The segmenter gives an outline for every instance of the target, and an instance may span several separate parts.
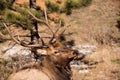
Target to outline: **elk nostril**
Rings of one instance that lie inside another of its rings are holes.
[[[54,50],[55,55],[56,54],[60,52],[58,50]]]
[[[59,52],[55,51],[54,54],[55,52],[55,54]]]

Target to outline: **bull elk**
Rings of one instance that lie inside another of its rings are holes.
[[[58,40],[59,38],[59,36],[56,37],[56,33],[57,33],[58,30],[56,30],[56,32],[54,32],[50,29],[49,25],[45,22],[44,23],[46,24],[53,34],[53,36],[47,44],[42,44],[42,45],[38,43],[39,44],[28,44],[23,41],[22,42],[19,38],[17,39],[16,39],[9,29],[5,23],[3,23],[7,30],[10,35],[10,36],[14,42],[15,41],[18,44],[22,46],[30,48],[36,51],[35,52],[34,54],[37,56],[37,59],[41,58],[41,56],[45,56],[39,61],[38,61],[31,66],[32,65],[26,66],[17,72],[12,74],[8,77],[8,80],[72,80],[72,73],[70,65],[70,62],[80,55],[77,54],[79,54],[77,50],[74,50],[64,45]],[[43,55],[40,51],[39,53],[39,50],[43,50],[45,52]],[[85,56],[83,55],[80,57],[79,58],[81,59]],[[37,17],[33,16],[36,20],[42,22],[39,20],[35,18]],[[31,12],[30,15],[32,15]],[[63,30],[62,34],[64,32]]]
[[[55,51],[53,55],[53,52],[51,55],[49,52],[49,55],[45,55],[44,59],[41,62],[37,62],[39,63],[32,65],[34,66],[28,66],[22,69],[16,73],[13,73],[13,74],[9,76],[8,80],[71,80],[72,74],[71,68],[70,67],[70,63],[77,55],[74,51],[70,50],[64,50],[57,53]],[[35,74],[37,75],[34,75]]]

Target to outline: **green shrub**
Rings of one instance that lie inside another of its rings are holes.
[[[92,0],[66,0],[65,4],[64,7],[65,5],[65,10],[64,10],[68,16],[69,15],[72,13],[72,8],[79,8],[84,6],[88,6]]]
[[[28,29],[31,29],[32,28],[31,19],[29,18],[31,18],[26,9],[21,9],[20,7],[16,7],[16,11],[21,14],[21,20],[20,18],[21,23],[22,23],[27,26]],[[42,17],[42,13],[39,12],[39,11],[32,9],[29,10],[29,11],[38,18],[41,18]]]
[[[0,10],[4,10],[7,6],[7,1],[5,0],[0,0]]]
[[[83,6],[86,6],[90,4],[91,0],[66,0],[65,4],[66,8],[79,8]]]
[[[41,12],[37,11],[38,10],[31,9],[30,12],[38,18],[42,18],[43,17]]]
[[[16,12],[10,10],[6,10],[4,16],[5,21],[7,21],[11,23],[20,25],[23,29],[31,29],[32,27],[30,16],[29,16],[27,11],[24,9],[16,8]],[[36,12],[35,13],[38,15]]]
[[[19,8],[21,7],[16,7],[13,9],[17,10],[15,11],[21,14],[21,15],[25,15],[28,16],[28,12],[24,9]]]
[[[20,16],[15,14],[14,12],[10,10],[6,10],[4,15],[4,19],[7,21],[11,22],[12,23],[18,23],[21,17]]]
[[[91,3],[92,0],[80,0],[80,3],[78,7],[87,6]]]
[[[13,3],[14,3],[15,0],[0,0],[0,10],[2,10],[2,11],[6,9],[7,8],[11,8]]]
[[[72,8],[79,8],[84,6],[88,6],[92,0],[66,0],[64,4],[64,6],[60,7],[58,3],[54,3],[49,0],[46,0],[45,4],[46,4],[48,11],[55,12],[65,13],[69,15],[70,14],[72,13]]]
[[[59,10],[59,4],[58,3],[54,3],[49,0],[46,0],[45,2],[45,6],[46,5],[48,10],[52,12],[58,12]]]

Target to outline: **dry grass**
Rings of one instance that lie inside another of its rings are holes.
[[[115,14],[118,14],[118,10],[119,10],[118,6],[116,6],[116,3],[111,0],[106,0],[103,2],[100,0],[93,0],[91,5],[90,5],[87,7],[79,9],[74,10],[72,15],[67,17],[66,19],[65,17],[65,21],[67,21],[67,24],[72,24],[72,26],[70,27],[68,32],[70,32],[74,34],[70,36],[72,40],[74,38],[77,44],[88,43],[99,45],[103,44],[107,45],[112,44],[115,42],[119,35],[119,31],[117,27],[116,29],[117,20],[118,16]],[[68,39],[70,39],[69,37]]]
[[[77,72],[79,71],[74,70],[73,73],[74,73],[73,77],[74,75],[74,80],[119,80],[120,78],[119,73],[120,75],[120,56],[118,55],[120,55],[119,51],[120,53],[120,48],[116,48],[116,47],[113,48],[109,47],[105,47],[105,45],[103,49],[103,45],[101,48],[97,49],[95,53],[85,56],[87,57],[83,60],[86,60],[92,62],[98,62],[97,64],[91,65],[89,66],[96,66],[92,68],[88,68],[88,70],[91,72],[87,73],[85,73],[81,74]]]

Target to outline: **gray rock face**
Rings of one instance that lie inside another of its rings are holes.
[[[78,45],[71,48],[74,50],[78,50],[78,53],[81,54],[87,55],[88,54],[93,54],[95,52],[96,46],[94,45]],[[71,67],[77,70],[79,74],[89,73],[89,65],[88,65],[83,62],[79,61],[75,61],[71,62]]]
[[[2,56],[2,58],[8,59],[6,58],[13,57],[19,55],[29,55],[31,52],[29,49],[21,46],[15,45],[17,46],[12,46],[14,47],[10,46],[7,47],[5,45],[2,49],[2,53],[3,51],[4,53]]]
[[[84,55],[95,52],[96,46],[94,45],[78,45],[71,48],[74,50],[79,50],[77,51],[81,54],[86,54]]]

